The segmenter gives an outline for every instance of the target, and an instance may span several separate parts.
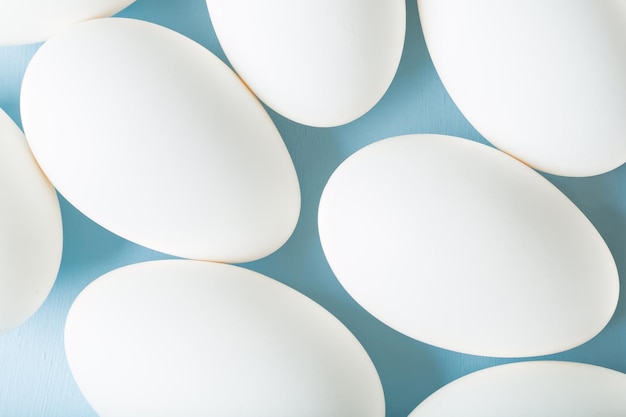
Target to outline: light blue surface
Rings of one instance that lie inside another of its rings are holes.
[[[404,53],[398,73],[389,91],[373,110],[358,120],[342,127],[328,129],[310,128],[289,121],[270,111],[291,153],[301,184],[303,206],[297,230],[285,246],[267,258],[244,265],[285,283],[314,299],[342,320],[360,340],[374,361],[384,385],[388,417],[405,417],[421,401],[441,386],[469,372],[493,365],[512,361],[460,354],[436,348],[410,339],[381,324],[351,300],[332,274],[324,258],[317,233],[317,208],[323,187],[334,169],[353,152],[377,140],[406,133],[437,133],[454,135],[486,143],[484,139],[473,129],[456,108],[442,86],[429,59],[419,24],[415,0],[407,0],[407,31]],[[68,370],[63,348],[63,329],[65,317],[73,300],[86,285],[100,275],[121,265],[167,257],[128,242],[100,228],[61,199],[65,235],[64,254],[60,274],[49,298],[32,319],[18,329],[0,337],[0,417],[48,416],[69,417],[96,416],[78,390]],[[589,178],[547,177],[577,204],[595,225],[611,249],[621,272],[626,271],[626,166],[606,174]],[[197,41],[225,60],[211,27],[204,0],[139,0],[120,15],[151,21],[171,28]],[[613,319],[600,335],[578,348],[545,358],[591,363],[626,372],[626,305],[621,301]],[[0,47],[0,105],[14,120],[19,121],[19,90],[23,71],[38,45],[21,47]]]

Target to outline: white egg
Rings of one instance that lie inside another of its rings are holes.
[[[589,176],[603,173],[622,165],[626,160],[626,3],[622,0],[536,0],[514,1],[486,0],[418,0],[420,18],[427,46],[439,76],[454,101],[473,126],[498,148],[542,171],[565,176]]]
[[[469,374],[445,386],[426,399],[411,413],[409,417],[445,417],[455,416],[478,417],[523,417],[534,416],[567,417],[593,417],[597,416],[618,417],[626,415],[626,374],[598,366],[571,362],[537,361],[515,363],[489,368]]]
[[[439,347],[471,354],[500,357],[519,357],[556,353],[582,344],[600,332],[612,316],[618,300],[619,284],[616,266],[608,247],[594,227],[569,199],[538,173],[508,155],[476,142],[442,135],[408,135],[383,140],[361,149],[341,164],[330,178],[322,194],[319,210],[319,231],[323,250],[334,273],[353,298],[378,319],[404,334]]]
[[[281,283],[255,272],[231,265],[185,260],[169,260],[140,263],[115,270],[90,283],[77,298],[70,309],[65,328],[65,349],[72,374],[85,397],[101,417],[144,416],[229,416],[306,417],[337,416],[382,417],[385,413],[383,390],[376,369],[362,346],[341,322],[312,300]]]
[[[109,16],[115,14],[134,2],[135,0],[1,0],[0,4],[0,45],[15,45],[33,43],[44,41],[59,31],[76,23],[90,19]]]
[[[210,18],[221,46],[233,67],[256,95],[266,104],[281,115],[302,124],[321,127],[337,126],[353,121],[371,109],[382,97],[390,85],[398,67],[403,48],[405,33],[405,0],[306,0],[302,1],[278,0],[207,0]]]
[[[300,191],[295,169],[281,136],[263,107],[229,68],[205,48],[178,33],[151,23],[131,19],[109,18],[81,23],[46,42],[35,55],[26,70],[21,93],[22,118],[27,138],[35,156],[52,183],[76,208],[107,229],[131,241],[162,252],[186,258],[231,262],[250,261],[270,254],[282,245],[294,230],[300,211]]]
[[[47,297],[56,279],[61,260],[63,241],[62,223],[59,203],[54,189],[41,172],[30,151],[23,134],[4,111],[0,110],[0,334],[17,327],[34,314]]]

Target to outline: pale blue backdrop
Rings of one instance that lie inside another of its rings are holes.
[[[349,155],[366,145],[383,138],[410,133],[437,133],[454,135],[482,142],[486,142],[466,121],[448,96],[434,70],[423,40],[415,0],[408,0],[406,42],[400,68],[389,91],[373,110],[358,120],[342,127],[325,129],[304,127],[269,111],[288,147],[298,172],[301,185],[303,205],[298,227],[286,245],[273,255],[245,266],[280,280],[314,299],[333,313],[357,336],[371,356],[379,372],[385,390],[388,417],[405,417],[421,401],[441,386],[474,370],[511,361],[465,355],[436,348],[408,338],[383,325],[358,306],[339,285],[324,259],[317,233],[316,217],[319,198],[326,181],[334,169]],[[86,285],[100,275],[119,266],[165,256],[130,243],[104,230],[83,216],[66,202],[61,199],[65,238],[64,254],[60,274],[49,298],[35,316],[19,328],[0,337],[0,417],[88,417],[96,415],[83,398],[69,372],[63,350],[63,327],[66,314],[73,300]],[[604,175],[579,179],[548,176],[593,222],[612,250],[621,272],[626,271],[626,166]],[[139,0],[119,15],[147,20],[169,27],[197,41],[225,60],[212,29],[204,0]],[[547,358],[591,363],[626,372],[626,314],[624,302],[620,302],[614,318],[601,334],[581,347]],[[38,45],[19,47],[0,47],[0,106],[19,123],[19,89],[25,67]]]

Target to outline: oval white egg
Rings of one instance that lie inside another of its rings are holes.
[[[622,165],[626,160],[626,36],[626,3],[621,0],[594,1],[546,0],[515,1],[481,0],[469,2],[462,0],[418,0],[420,18],[427,46],[438,74],[453,100],[474,127],[498,148],[542,171],[565,176],[589,176],[603,173]]]
[[[3,0],[0,4],[0,45],[15,45],[42,42],[63,29],[79,22],[91,19],[110,16],[132,4],[135,0],[28,0]]]
[[[4,111],[0,110],[0,335],[18,326],[34,314],[47,297],[56,279],[62,256],[63,236],[60,207],[55,190],[42,173],[29,150],[26,140],[20,130]]]
[[[233,67],[255,94],[266,104],[281,115],[302,124],[320,127],[327,127],[345,124],[363,115],[377,103],[389,87],[399,64],[405,37],[405,2],[401,0],[310,0],[301,1],[273,0],[266,1],[245,0],[207,0],[210,18],[221,46]]]
[[[443,348],[471,354],[500,357],[520,357],[556,353],[582,344],[600,332],[612,316],[618,300],[619,284],[616,266],[608,247],[594,227],[569,199],[538,173],[508,155],[476,142],[443,135],[408,135],[383,140],[359,150],[340,165],[330,178],[322,194],[319,209],[319,232],[324,253],[334,273],[351,296],[373,315],[391,327],[418,340]]]
[[[81,391],[100,416],[244,416],[293,417],[346,416],[383,417],[385,412],[383,391],[376,369],[362,346],[343,324],[315,302],[281,283],[255,272],[231,265],[185,260],[168,260],[135,264],[112,271],[91,283],[76,299],[69,312],[65,328],[65,347],[69,366]]]
[[[22,119],[28,141],[41,167],[61,194],[80,211],[107,229],[131,241],[162,252],[186,258],[230,262],[250,261],[268,255],[280,247],[294,230],[300,211],[300,191],[295,169],[281,136],[263,107],[229,68],[205,48],[178,33],[151,23],[131,19],[109,18],[81,23],[46,42],[34,56],[25,73],[21,94]]]
[[[605,416],[616,417],[626,415],[626,374],[609,369],[582,363],[550,361],[533,361],[508,364],[489,368],[469,374],[445,386],[426,399],[411,413],[408,417],[442,417],[446,416],[493,417],[509,416],[514,417],[540,416],[563,417],[584,417]]]

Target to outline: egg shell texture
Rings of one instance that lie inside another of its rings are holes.
[[[102,226],[131,241],[162,252],[187,258],[228,262],[242,262],[261,258],[278,249],[294,231],[300,208],[300,191],[295,169],[281,136],[262,106],[232,71],[208,50],[178,33],[151,23],[131,19],[107,18],[81,23],[46,42],[34,56],[25,73],[21,94],[22,119],[29,143],[42,168],[62,195],[79,210]]]
[[[275,111],[292,120],[306,125],[327,127],[345,124],[363,115],[377,103],[389,87],[399,64],[405,37],[405,4],[403,0],[307,0],[301,1],[279,0],[206,0],[211,21],[223,50],[236,71],[260,99]]]
[[[6,113],[0,108],[0,335],[18,326],[34,314],[44,301],[50,292],[56,279],[62,256],[63,236],[60,208],[55,190],[42,173],[31,153],[23,134]]]
[[[14,45],[34,43],[44,41],[63,29],[79,22],[90,19],[110,16],[122,10],[134,2],[134,0],[1,0],[0,5],[0,45]]]
[[[383,417],[385,412],[383,391],[376,369],[362,346],[343,324],[318,304],[287,286],[253,271],[230,265],[186,260],[169,260],[135,264],[112,271],[91,283],[76,299],[69,312],[65,329],[65,345],[69,366],[83,394],[100,416],[234,416],[301,417],[342,416]]]
[[[469,2],[462,0],[418,0],[419,12],[427,47],[438,74],[451,97],[472,125],[495,146],[542,171],[564,176],[592,176],[612,170],[626,162],[626,2],[619,0],[541,0],[519,1],[478,0]]]
[[[469,417],[496,417],[505,416],[516,417],[539,416],[562,417],[593,417],[597,416],[618,417],[626,415],[626,374],[609,369],[582,363],[550,361],[534,361],[509,364],[485,369],[465,376],[445,386],[426,399],[411,413],[408,417],[438,417],[463,415]]]
[[[319,208],[319,232],[324,253],[337,278],[354,299],[376,317],[398,331],[429,344],[459,352],[496,357],[521,357],[556,353],[586,342],[604,328],[615,310],[619,293],[617,268],[608,247],[591,223],[569,199],[543,177],[515,159],[488,146],[454,137],[438,135],[408,135],[383,140],[359,150],[340,165],[330,178],[323,192]]]

